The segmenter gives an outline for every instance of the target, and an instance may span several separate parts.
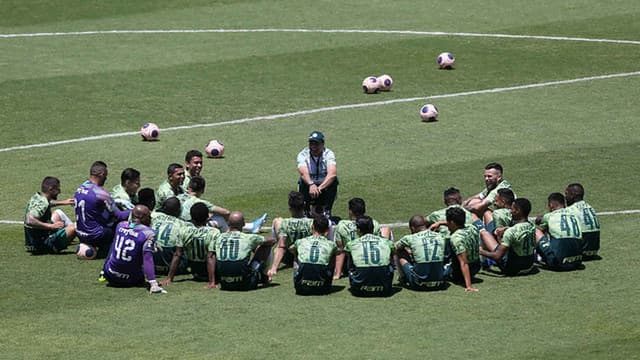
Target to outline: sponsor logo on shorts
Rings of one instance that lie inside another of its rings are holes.
[[[222,282],[231,283],[241,282],[243,281],[243,277],[241,276],[221,276],[221,280]]]
[[[320,287],[324,285],[325,283],[325,281],[321,280],[301,280],[300,284],[305,286],[314,287]]]

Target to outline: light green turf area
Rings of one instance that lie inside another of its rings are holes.
[[[541,272],[531,277],[506,279],[480,274],[479,294],[466,294],[457,285],[441,293],[425,294],[403,290],[388,299],[355,299],[349,294],[345,278],[337,282],[338,292],[323,298],[294,297],[290,269],[280,271],[272,288],[241,295],[208,290],[182,276],[163,297],[149,297],[142,289],[112,290],[95,281],[102,262],[80,262],[72,255],[31,257],[24,253],[22,227],[1,224],[0,307],[0,357],[15,358],[413,358],[635,358],[640,348],[638,291],[634,288],[638,214],[602,217],[602,260],[588,263],[585,270],[571,273]],[[482,166],[491,161],[501,162],[518,195],[532,199],[535,215],[544,211],[547,194],[578,180],[587,187],[587,199],[598,211],[637,210],[640,135],[640,75],[546,87],[345,109],[242,124],[161,132],[161,141],[148,144],[135,135],[0,153],[3,199],[0,220],[22,220],[24,206],[44,176],[53,175],[62,179],[62,197],[70,197],[95,159],[109,163],[108,189],[117,184],[121,169],[131,166],[142,171],[142,185],[157,188],[170,162],[181,162],[185,152],[217,137],[226,144],[224,159],[205,159],[206,198],[229,209],[242,209],[250,219],[268,210],[270,218],[287,213],[286,194],[296,187],[295,157],[311,130],[322,130],[339,160],[340,192],[333,214],[346,217],[348,199],[357,195],[367,200],[369,214],[382,222],[405,222],[415,213],[426,214],[442,206],[442,190],[455,185],[467,196],[482,190]],[[157,122],[162,129],[329,107],[450,94],[610,74],[640,71],[640,45],[523,39],[383,34],[257,33],[200,34],[124,34],[0,39],[0,148],[136,130],[146,121]],[[561,3],[497,1],[442,3],[402,1],[153,1],[9,1],[0,3],[0,34],[125,29],[307,28],[312,29],[380,29],[545,35],[640,40],[640,5],[635,1],[570,1]],[[395,81],[392,92],[365,96],[359,88],[364,76],[390,73]],[[438,123],[420,123],[417,110],[424,102],[434,102],[441,111]],[[458,66],[452,71],[438,71],[434,59],[443,50],[456,54]]]

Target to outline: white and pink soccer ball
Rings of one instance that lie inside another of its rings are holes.
[[[429,122],[436,121],[437,119],[438,114],[438,110],[435,105],[431,104],[424,104],[420,109],[420,118],[421,116],[423,122]]]
[[[440,69],[452,69],[455,64],[455,58],[452,53],[444,52],[437,56],[437,62],[439,66]]]
[[[378,82],[378,78],[374,76],[368,76],[363,80],[362,84],[362,88],[364,92],[364,93],[369,94],[377,93],[380,89],[380,83]]]
[[[96,258],[97,254],[97,250],[94,246],[83,243],[81,243],[77,246],[76,253],[77,257],[80,259],[87,260],[91,260]]]
[[[205,151],[208,157],[213,158],[221,158],[224,152],[224,145],[221,141],[217,140],[210,140],[205,147]]]
[[[390,91],[393,84],[393,80],[390,75],[384,74],[377,77],[377,81],[379,85],[379,89],[382,91]]]
[[[141,127],[140,132],[141,135],[144,141],[153,141],[158,140],[160,132],[160,130],[158,126],[154,123],[146,123]]]

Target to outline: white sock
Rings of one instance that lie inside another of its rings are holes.
[[[65,227],[66,227],[73,223],[72,222],[68,216],[60,209],[56,209],[54,213],[58,215],[58,216],[63,222]]]

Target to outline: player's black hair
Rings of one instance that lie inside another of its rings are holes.
[[[43,179],[43,180],[41,184],[41,192],[44,193],[48,192],[52,187],[56,186],[60,186],[60,182],[58,178],[49,176],[48,176]]]
[[[452,195],[460,194],[460,190],[454,187],[447,188],[449,189],[444,190],[444,194],[443,195],[445,198]]]
[[[326,217],[321,215],[318,215],[314,217],[313,224],[313,229],[317,232],[323,234],[324,234],[328,231],[329,227],[329,221]]]
[[[304,197],[302,193],[295,191],[291,191],[288,196],[288,205],[290,209],[294,210],[299,211],[304,209]]]
[[[485,170],[494,169],[498,170],[501,174],[503,172],[503,168],[501,164],[493,162],[491,163],[490,163],[485,166]]]
[[[362,236],[363,235],[369,234],[373,233],[373,229],[374,227],[372,218],[368,216],[364,215],[365,216],[358,216],[355,220],[356,227]]]
[[[446,220],[452,222],[457,225],[455,226],[461,227],[465,227],[466,215],[463,209],[459,207],[452,207],[446,210]]]
[[[579,201],[583,200],[584,196],[584,187],[579,183],[572,183],[567,186],[567,190],[569,190],[573,196],[574,201]]]
[[[165,200],[162,205],[160,210],[166,214],[169,215],[176,217],[179,217],[181,213],[181,203],[178,198],[177,198],[173,196],[166,199]]]
[[[497,190],[497,193],[507,205],[511,205],[515,199],[515,195],[513,191],[510,189],[506,188],[502,188]]]
[[[564,207],[565,205],[565,199],[564,195],[558,192],[554,192],[549,195],[547,199],[549,204],[553,203],[552,202],[560,204]]]
[[[360,198],[353,198],[349,200],[348,206],[351,211],[356,217],[361,216],[363,216],[366,212],[366,205],[364,199]]]
[[[189,187],[192,191],[198,193],[202,193],[205,191],[206,183],[204,178],[200,176],[195,176],[190,179],[188,187]]]
[[[183,169],[183,165],[177,163],[173,163],[169,165],[167,169],[167,175],[170,176],[178,169]]]
[[[198,157],[202,158],[203,156],[202,152],[199,151],[194,149],[187,152],[185,156],[185,162],[188,163],[190,162],[193,157]]]
[[[121,185],[123,186],[125,185],[125,181],[134,181],[139,179],[140,177],[140,173],[138,170],[131,168],[127,168],[122,171],[121,176]]]
[[[149,188],[143,188],[138,191],[138,204],[139,204],[147,206],[152,211],[155,207],[156,203],[155,196],[155,192],[153,189]]]
[[[532,206],[529,200],[525,198],[519,198],[514,200],[513,205],[514,206],[520,209],[523,217],[528,217],[531,211]]]
[[[444,201],[447,206],[458,204],[460,204],[461,200],[460,195],[460,190],[456,188],[452,187],[450,187],[444,191]]]
[[[192,221],[195,225],[202,226],[206,224],[209,217],[208,207],[202,202],[197,202],[191,207],[190,212],[191,217]]]
[[[92,165],[90,169],[90,175],[93,176],[101,176],[106,174],[107,172],[107,166],[105,162],[101,161],[95,161]]]

